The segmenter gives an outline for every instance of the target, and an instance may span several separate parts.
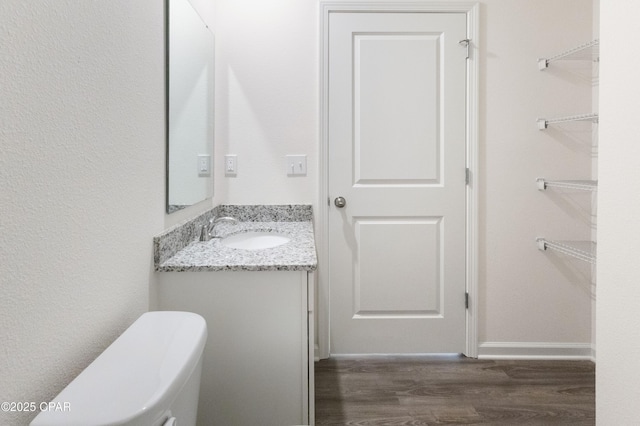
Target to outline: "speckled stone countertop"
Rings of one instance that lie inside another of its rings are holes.
[[[238,206],[222,205],[193,219],[175,227],[154,238],[155,271],[163,272],[206,271],[314,271],[317,267],[317,261],[312,221],[311,205],[270,206]],[[286,235],[291,241],[279,246],[260,250],[233,249],[222,244],[221,239],[231,235],[250,231],[258,231],[275,232]],[[231,216],[241,221],[236,225],[221,222],[216,227],[216,234],[222,237],[203,242],[198,241],[198,229],[213,216]]]

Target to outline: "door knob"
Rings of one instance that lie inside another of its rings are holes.
[[[335,198],[334,203],[336,207],[341,208],[345,207],[346,203],[346,199],[345,198],[340,196],[340,197]]]

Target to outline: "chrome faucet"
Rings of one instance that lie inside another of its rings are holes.
[[[215,229],[217,224],[221,222],[225,222],[230,223],[237,225],[238,224],[238,220],[232,217],[215,217],[215,216],[209,220],[209,225],[202,225],[200,237],[200,241],[207,241],[213,238],[221,238],[215,234]]]

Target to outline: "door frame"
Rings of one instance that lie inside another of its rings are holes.
[[[344,2],[339,1],[320,1],[320,25],[319,114],[320,132],[318,221],[316,225],[318,230],[317,246],[318,256],[318,316],[318,343],[315,359],[328,358],[330,354],[329,334],[330,330],[329,233],[329,219],[330,195],[328,189],[329,181],[328,164],[328,57],[329,17],[331,13],[350,12],[404,12],[465,13],[467,17],[467,33],[469,40],[469,58],[467,62],[466,113],[466,166],[469,170],[470,177],[466,193],[466,289],[469,301],[466,313],[466,355],[474,358],[478,356],[478,337],[477,333],[478,307],[477,289],[478,279],[478,200],[479,183],[478,174],[479,156],[478,152],[479,82],[479,63],[478,59],[479,33],[479,6],[478,2],[407,1],[403,2],[371,1]]]

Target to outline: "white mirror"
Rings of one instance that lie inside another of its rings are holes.
[[[166,60],[167,172],[167,212],[171,213],[211,197],[213,192],[214,94],[214,36],[188,0],[166,0]]]

